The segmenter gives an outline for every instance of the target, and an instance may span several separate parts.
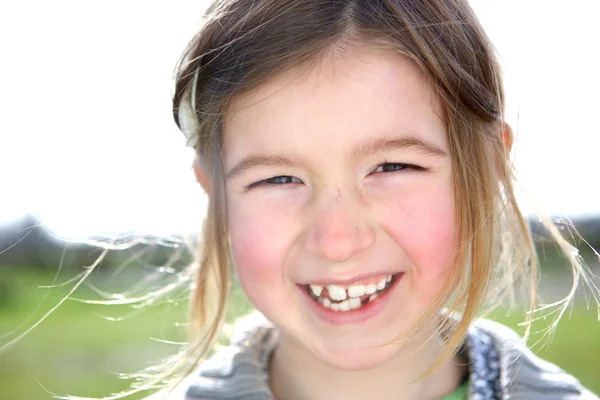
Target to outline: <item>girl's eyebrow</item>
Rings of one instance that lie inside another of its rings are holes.
[[[408,149],[435,156],[447,156],[446,152],[435,145],[413,136],[407,136],[399,138],[379,138],[357,145],[352,152],[352,158],[359,159],[370,156],[380,152],[391,151],[404,150]],[[281,156],[250,156],[245,158],[234,166],[225,176],[227,180],[231,179],[254,167],[260,166],[273,168],[278,167],[300,168],[300,163],[292,159]]]
[[[300,166],[298,162],[282,156],[249,156],[238,163],[225,175],[226,179],[230,179],[254,167],[260,166],[271,167],[287,167],[296,168]]]
[[[404,136],[402,137],[386,137],[374,139],[358,145],[354,148],[352,154],[355,159],[359,159],[373,155],[380,152],[403,150],[412,150],[429,155],[438,156],[447,156],[446,152],[437,146],[424,140],[414,136]]]

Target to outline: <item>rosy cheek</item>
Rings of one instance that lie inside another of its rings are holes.
[[[267,289],[279,286],[283,275],[282,270],[286,252],[285,236],[281,234],[285,226],[285,222],[280,215],[263,206],[240,202],[233,201],[229,202],[229,228],[231,239],[232,252],[238,276],[241,284],[251,301],[258,306],[265,301],[266,294],[271,293]]]
[[[388,206],[386,210],[390,210],[390,214],[384,217],[386,229],[401,247],[412,263],[412,281],[414,292],[418,297],[420,303],[429,303],[441,289],[446,282],[452,267],[451,259],[455,246],[455,223],[453,193],[452,189],[445,185],[439,187],[425,188],[412,194],[408,193],[398,196]]]

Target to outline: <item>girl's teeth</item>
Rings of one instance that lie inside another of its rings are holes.
[[[339,303],[339,307],[340,311],[349,311],[350,309],[350,304],[348,300],[342,301],[344,302]]]
[[[323,286],[313,285],[309,285],[310,288],[313,294],[318,297],[319,296],[321,295],[323,288]]]
[[[366,286],[366,294],[372,294],[376,292],[377,290],[377,286],[374,284],[370,284]]]
[[[312,294],[316,297],[316,301],[324,307],[337,311],[347,311],[359,308],[364,304],[361,299],[365,294],[369,295],[368,302],[375,300],[379,295],[378,291],[383,291],[392,280],[392,274],[381,279],[377,284],[361,285],[351,285],[347,288],[336,285],[326,285],[328,296],[325,295],[321,296],[324,286],[314,285],[308,285]]]
[[[362,296],[366,293],[366,286],[362,285],[353,285],[348,288],[348,293],[349,297],[354,298],[356,298]]]
[[[345,300],[347,296],[346,291],[344,288],[334,285],[330,285],[326,288],[328,288],[329,295],[332,300],[340,301]]]
[[[361,302],[360,298],[356,297],[354,297],[348,300],[350,308],[351,309],[356,309],[360,307],[361,306]]]

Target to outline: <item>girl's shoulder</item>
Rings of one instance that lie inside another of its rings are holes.
[[[556,400],[571,399],[598,400],[596,396],[582,386],[579,381],[555,365],[539,358],[529,349],[518,334],[509,328],[499,323],[484,319],[478,319],[473,322],[469,330],[464,346],[469,362],[470,393],[469,398],[488,399],[507,399]]]
[[[201,363],[192,374],[187,377],[174,389],[165,394],[160,392],[145,400],[215,400],[219,399],[238,400],[272,400],[272,395],[268,383],[268,365],[269,359],[278,341],[278,332],[268,320],[258,312],[254,312],[247,316],[237,320],[235,331],[228,346],[219,346],[211,357]]]
[[[532,353],[523,342],[517,333],[505,326],[489,320],[480,319],[473,322],[465,339],[462,349],[469,363],[469,399],[488,400],[494,399],[529,400],[563,400],[567,399],[590,400],[599,400],[596,396],[582,387],[577,380],[556,366],[541,359]],[[193,374],[189,376],[166,398],[178,400],[238,399],[259,400],[273,400],[268,383],[268,360],[278,341],[278,332],[260,313],[254,313],[238,322],[236,332],[231,339],[231,345],[218,349],[212,357],[202,363]],[[151,397],[157,400],[162,397]]]

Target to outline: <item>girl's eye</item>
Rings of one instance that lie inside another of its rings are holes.
[[[290,183],[301,183],[301,182],[298,178],[291,176],[278,176],[276,177],[275,177],[264,180],[265,183],[275,185],[280,185]]]
[[[423,171],[425,169],[423,168],[415,165],[400,163],[387,163],[387,162],[378,166],[373,172],[376,173],[394,172],[406,169],[411,169],[419,171]]]
[[[256,182],[248,186],[248,189],[258,186],[264,185],[271,186],[280,186],[292,183],[302,183],[301,179],[291,176],[278,176],[270,178],[260,181]]]

